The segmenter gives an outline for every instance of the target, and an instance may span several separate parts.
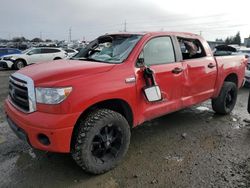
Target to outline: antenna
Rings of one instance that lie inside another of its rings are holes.
[[[69,29],[69,42],[71,42],[72,32],[71,26]]]
[[[125,19],[124,26],[124,32],[127,32],[127,23]]]

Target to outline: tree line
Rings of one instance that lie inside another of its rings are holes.
[[[36,43],[41,42],[52,42],[52,40],[50,39],[42,40],[42,39],[37,37],[32,39],[32,40],[27,39],[24,37],[14,37],[12,40],[0,39],[1,42],[13,42],[17,43],[26,42],[38,42]]]

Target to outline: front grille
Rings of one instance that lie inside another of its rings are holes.
[[[9,83],[9,98],[12,104],[17,108],[22,111],[27,113],[32,112],[34,112],[36,108],[35,103],[34,87],[33,82],[30,78],[24,75],[18,73],[14,73],[14,74],[10,76]]]
[[[20,80],[12,76],[10,77],[9,86],[9,95],[11,99],[12,102],[18,107],[24,110],[25,111],[29,111],[29,104],[28,95],[27,82]]]
[[[250,70],[250,64],[248,62],[247,66],[247,70]]]

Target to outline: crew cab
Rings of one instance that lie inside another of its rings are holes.
[[[12,68],[18,70],[26,66],[31,64],[38,63],[55,60],[67,58],[67,53],[63,50],[58,48],[46,47],[42,47],[40,48],[33,48],[26,50],[19,54],[6,55],[1,58],[0,63],[1,67],[6,68]]]
[[[200,36],[195,34],[174,32],[149,32],[145,33],[129,33],[107,34],[96,39],[88,44],[85,49],[69,60],[59,60],[53,63],[43,63],[23,68],[10,76],[9,85],[9,95],[5,102],[5,110],[8,123],[18,137],[27,141],[33,148],[52,152],[71,153],[76,163],[86,171],[95,174],[103,173],[115,167],[122,159],[127,152],[130,141],[130,129],[152,119],[202,102],[211,99],[213,110],[219,114],[229,114],[233,109],[236,102],[238,89],[243,85],[245,69],[247,61],[244,55],[238,55],[214,57],[208,43]]]

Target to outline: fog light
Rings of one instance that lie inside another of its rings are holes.
[[[42,143],[42,144],[47,146],[50,145],[50,141],[48,137],[47,136],[43,134],[39,134],[38,137],[39,142]]]

